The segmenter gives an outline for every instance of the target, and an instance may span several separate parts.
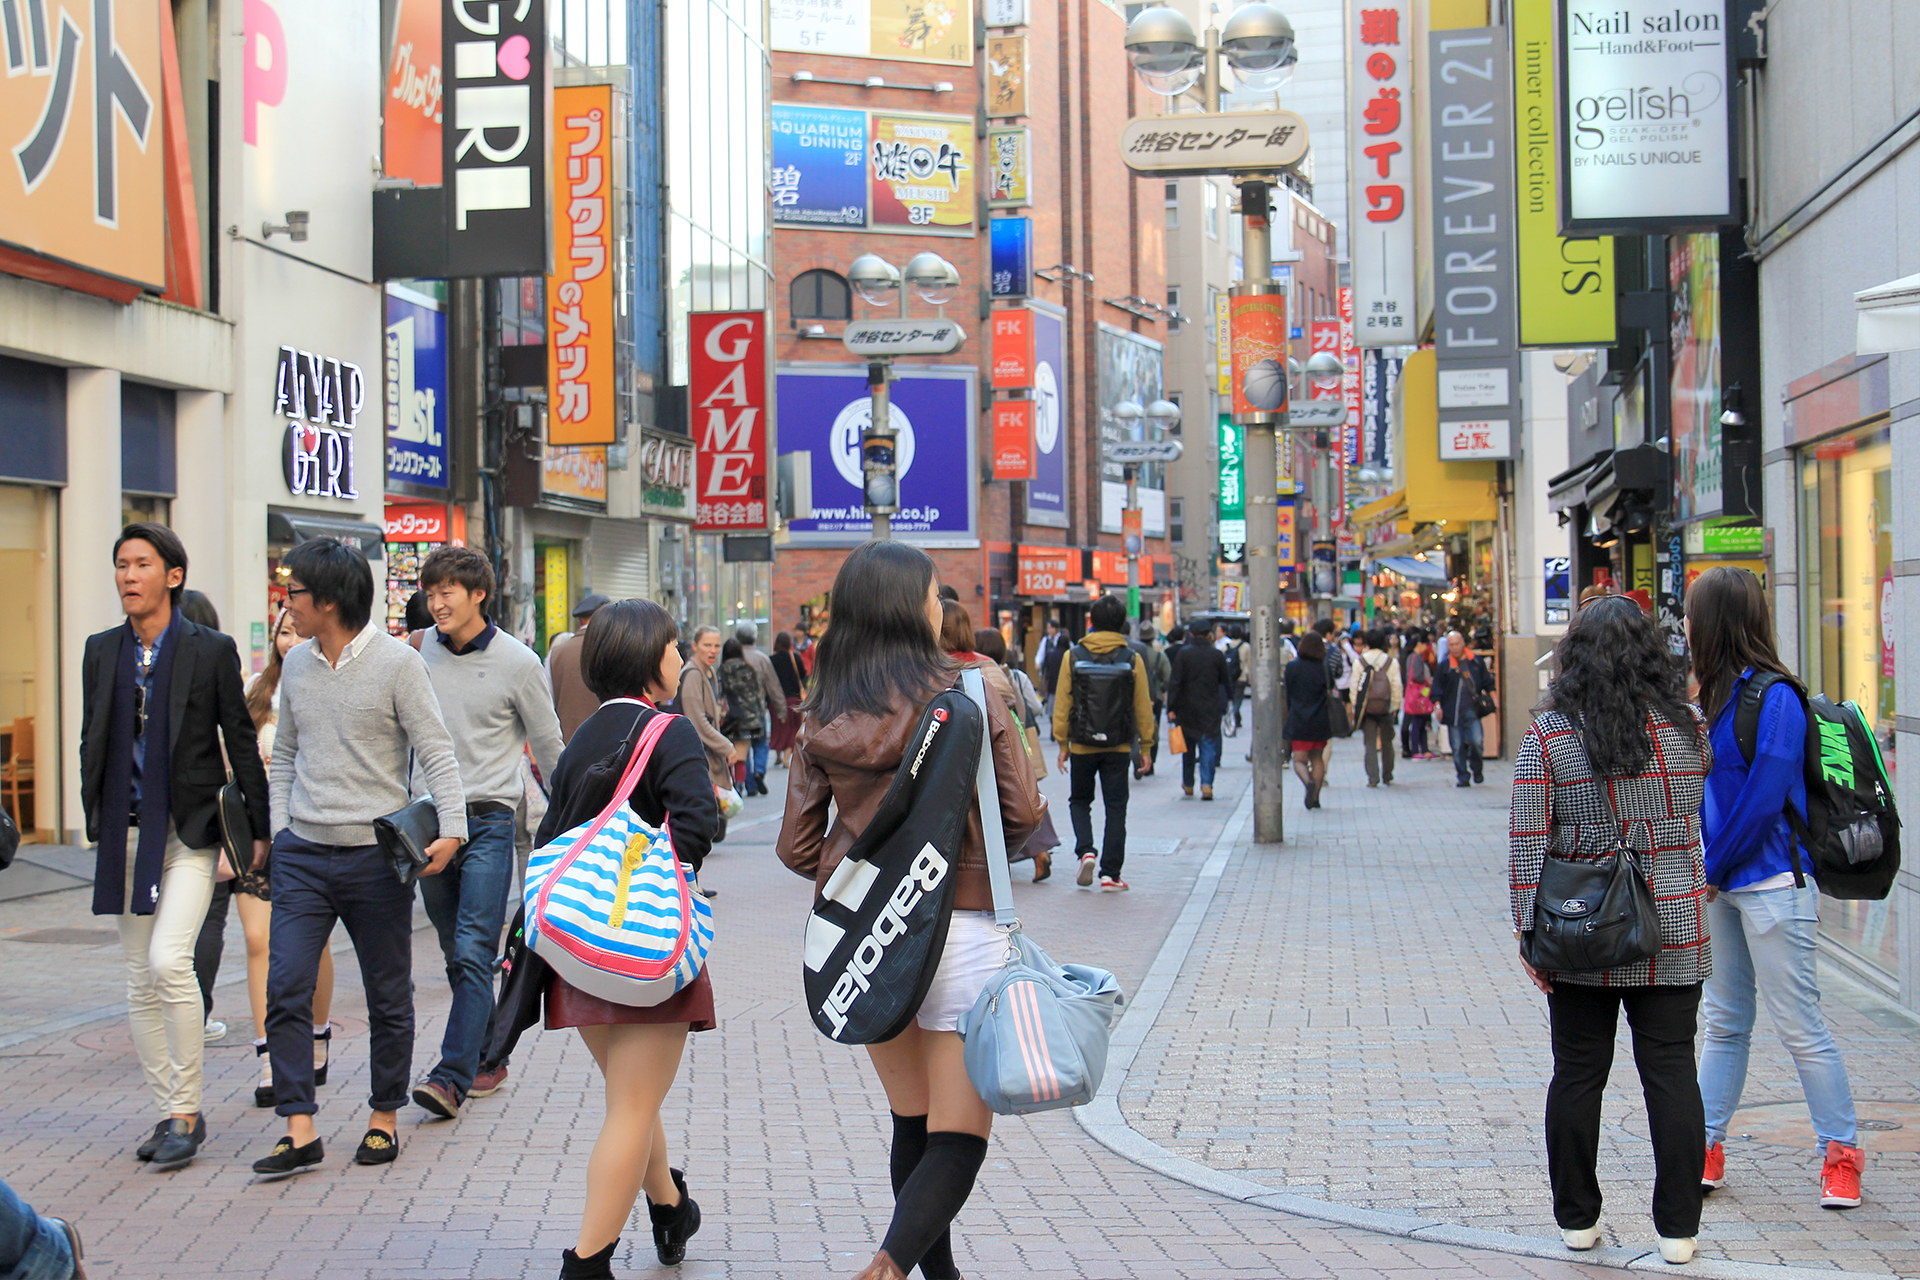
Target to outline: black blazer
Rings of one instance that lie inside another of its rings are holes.
[[[258,752],[256,731],[246,705],[236,644],[230,636],[199,626],[179,616],[169,698],[170,806],[177,835],[188,848],[205,849],[221,842],[217,795],[228,780],[227,760],[244,796],[254,839],[271,838],[267,776]],[[82,797],[88,840],[98,840],[115,679],[126,623],[87,638],[83,660],[83,718],[81,734]],[[224,736],[226,761],[220,750]]]
[[[1166,693],[1166,707],[1188,738],[1218,736],[1225,698],[1231,693],[1226,657],[1206,642],[1189,640],[1173,655],[1171,676]]]

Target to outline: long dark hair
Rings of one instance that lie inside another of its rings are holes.
[[[811,688],[802,710],[823,725],[850,711],[879,717],[888,716],[901,702],[917,705],[953,680],[957,667],[941,649],[926,616],[926,599],[936,569],[926,552],[898,541],[869,541],[851,552],[838,570],[832,591],[832,610],[826,631],[816,644]]]
[[[1593,600],[1577,612],[1555,651],[1557,671],[1540,708],[1560,712],[1579,726],[1590,763],[1597,776],[1629,776],[1645,771],[1654,748],[1646,720],[1654,710],[1676,727],[1691,728],[1694,722],[1687,701],[1683,670],[1669,652],[1663,633],[1637,602],[1619,595]]]
[[[282,605],[268,634],[269,639],[267,663],[261,673],[255,677],[245,692],[245,701],[256,730],[260,729],[274,717],[272,698],[278,688],[283,670],[283,659],[277,640],[279,631],[287,616],[287,607]]]
[[[1747,668],[1777,673],[1804,693],[1804,687],[1782,663],[1776,651],[1772,618],[1760,580],[1752,571],[1727,565],[1706,569],[1687,591],[1685,606],[1693,670],[1700,683],[1701,703],[1710,720],[1718,715],[1730,697],[1733,684]]]

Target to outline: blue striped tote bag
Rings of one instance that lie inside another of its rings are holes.
[[[612,1002],[639,1007],[657,1006],[693,982],[704,967],[713,936],[711,908],[672,849],[666,824],[656,828],[645,822],[628,803],[654,748],[675,715],[656,714],[645,727],[609,804],[599,815],[531,853],[526,881],[525,916],[528,945],[560,976],[580,990]]]

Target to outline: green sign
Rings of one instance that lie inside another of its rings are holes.
[[[1758,557],[1764,554],[1764,529],[1757,525],[1740,525],[1714,526],[1708,525],[1701,530],[1702,554],[1712,556],[1737,557]]]
[[[1233,424],[1229,415],[1221,414],[1219,420],[1219,541],[1223,548],[1244,546],[1246,540],[1244,446],[1244,434],[1241,428]]]

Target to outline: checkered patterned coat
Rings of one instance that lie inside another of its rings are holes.
[[[1557,981],[1598,986],[1687,985],[1704,981],[1711,974],[1711,949],[1705,911],[1704,861],[1699,818],[1710,755],[1704,719],[1695,708],[1689,725],[1677,726],[1650,712],[1647,722],[1655,747],[1646,771],[1638,776],[1595,779],[1575,724],[1557,711],[1538,712],[1519,745],[1514,771],[1510,834],[1510,889],[1515,926],[1526,931],[1533,927],[1535,896],[1545,858],[1593,859],[1610,852],[1618,830],[1600,786],[1609,788],[1629,845],[1639,854],[1659,910],[1663,949],[1651,960],[1606,971],[1555,975]]]

